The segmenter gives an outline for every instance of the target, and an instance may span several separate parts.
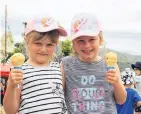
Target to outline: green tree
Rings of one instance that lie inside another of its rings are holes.
[[[13,53],[14,47],[14,42],[12,34],[9,30],[7,33],[6,43],[7,41],[6,46],[6,51],[5,48],[5,36],[4,32],[0,38],[0,47],[1,45],[0,52],[0,59],[1,63],[6,63],[7,61]],[[6,52],[6,56],[5,54]]]
[[[25,51],[24,43],[17,43],[15,44],[14,53],[23,53],[24,55]]]
[[[71,54],[71,50],[72,46],[71,45],[71,41],[67,39],[68,40],[62,41],[61,40],[61,45],[63,56],[67,56]]]
[[[13,37],[11,32],[7,32],[7,40],[6,38],[7,42],[7,45],[6,43],[7,47],[6,46],[7,49],[7,54],[9,52],[13,52],[14,46],[14,42]],[[5,50],[5,34],[2,34],[1,38],[0,39],[1,50]]]
[[[8,52],[6,57],[1,58],[1,63],[7,63],[8,59],[15,53],[11,52]]]

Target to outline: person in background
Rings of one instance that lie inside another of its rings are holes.
[[[115,102],[121,104],[125,103],[126,97],[126,92],[121,80],[120,76],[120,72],[117,63],[115,69],[112,69],[107,71],[104,58],[103,58],[98,55],[99,53],[99,49],[103,42],[102,30],[99,22],[95,15],[87,13],[78,13],[80,14],[76,14],[72,20],[71,27],[71,38],[74,54],[74,56],[70,56],[63,58],[61,63],[63,78],[63,83],[68,111],[71,114],[117,114],[117,112]]]
[[[27,25],[25,29],[25,38],[24,38],[28,56],[28,60],[22,65],[22,71],[20,70],[12,69],[9,76],[8,83],[4,99],[4,108],[6,112],[6,114],[17,114],[15,113],[22,114],[55,114],[66,114],[67,110],[64,98],[64,94],[62,84],[62,78],[60,66],[58,62],[54,62],[53,60],[54,56],[55,48],[59,39],[59,36],[66,36],[67,34],[63,27],[59,26],[57,21],[53,19],[50,15],[45,15],[45,17],[43,17],[39,16],[32,19],[28,22],[27,21]],[[20,88],[17,88],[17,84],[20,84]]]
[[[5,92],[5,85],[3,80],[5,79],[0,78],[0,85],[1,97],[0,95],[1,99],[1,103],[0,104],[3,105],[3,100]]]
[[[120,105],[121,104],[116,104],[117,108],[117,110],[118,114],[134,114],[134,112],[135,109],[139,109],[141,105],[141,98],[138,93],[134,88],[135,80],[134,82],[135,72],[130,69],[131,68],[126,68],[121,74],[121,76],[122,80],[127,92],[127,96],[126,101],[124,104]],[[135,113],[136,114],[141,114],[139,113]]]
[[[135,79],[135,87],[140,96],[141,96],[141,62],[136,62],[135,64],[131,64],[132,69],[134,70],[136,74]],[[134,110],[137,112],[141,110],[141,106],[137,108]],[[140,114],[141,114],[141,113],[140,112]]]
[[[136,89],[141,97],[141,62],[136,62],[136,63],[131,65],[132,68],[135,72],[136,73],[135,80],[136,83],[135,84]]]

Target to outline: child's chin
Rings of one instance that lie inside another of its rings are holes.
[[[37,63],[42,64],[48,63],[47,62],[47,60],[41,60],[41,59],[37,61]]]

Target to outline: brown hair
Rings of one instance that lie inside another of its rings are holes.
[[[45,38],[45,36],[50,39],[52,43],[57,43],[58,41],[59,36],[59,32],[56,30],[51,30],[53,31],[45,32],[39,32],[33,31],[26,35],[26,38],[27,44],[29,40],[35,41],[40,40],[43,38]]]

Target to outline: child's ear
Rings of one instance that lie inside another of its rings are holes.
[[[26,36],[24,36],[24,40],[26,40]]]

